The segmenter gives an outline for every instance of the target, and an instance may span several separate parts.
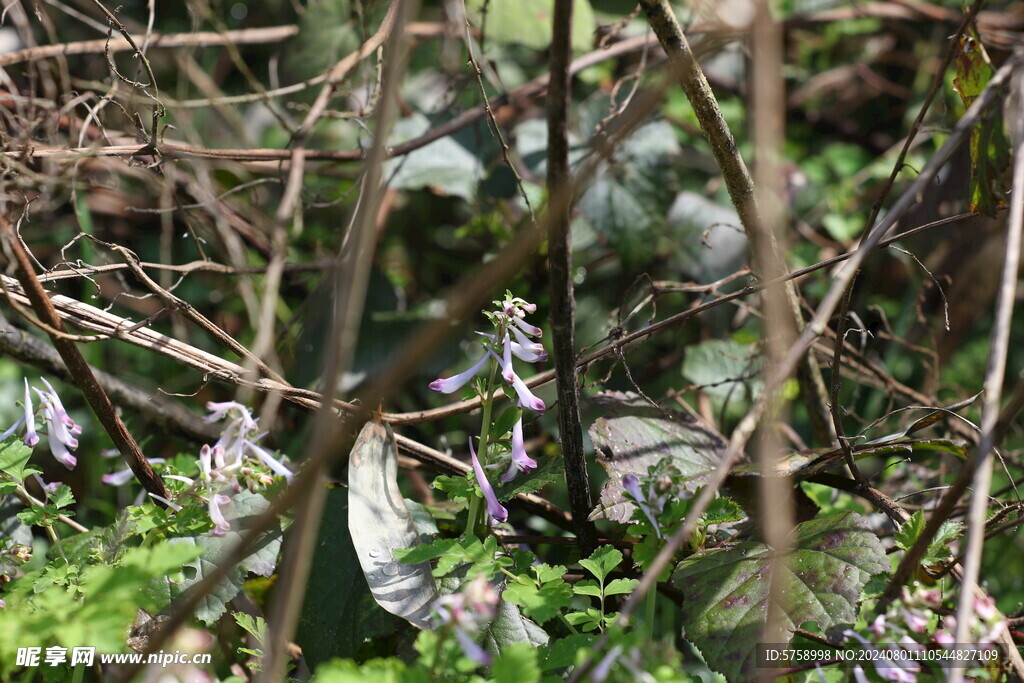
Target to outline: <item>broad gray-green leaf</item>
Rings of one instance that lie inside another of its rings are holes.
[[[476,197],[477,184],[484,178],[484,170],[480,159],[450,137],[443,137],[404,156],[385,162],[385,177],[389,179],[389,186],[396,189],[419,189],[428,188],[440,194],[457,196],[470,201]],[[426,118],[418,114],[397,122],[390,144],[394,144],[414,138],[426,132],[430,125]]]
[[[706,482],[709,475],[717,468],[726,449],[726,443],[717,433],[704,427],[688,415],[655,407],[634,393],[606,392],[592,399],[604,408],[605,414],[590,427],[589,433],[597,449],[598,461],[607,472],[609,479],[602,490],[599,502],[590,516],[591,520],[604,518],[626,523],[632,515],[634,504],[624,494],[621,482],[623,476],[631,473],[641,477],[647,475],[649,468],[667,458],[687,479],[687,492],[691,493]]]
[[[401,628],[413,631],[405,622],[381,609],[376,603],[367,585],[348,531],[348,494],[344,488],[333,488],[328,491],[307,585],[306,595],[296,634],[296,641],[302,648],[305,658],[311,669],[335,657],[348,658],[355,657],[366,639],[390,636]]]
[[[389,612],[405,619],[418,628],[429,629],[430,604],[439,597],[428,562],[413,565],[397,562],[392,551],[417,545],[419,541],[413,518],[405,504],[397,483],[397,448],[393,433],[388,425],[375,421],[366,422],[357,438],[351,453],[348,470],[349,498],[349,529],[357,555],[372,594],[379,605]]]
[[[479,28],[483,23],[482,7],[487,5],[486,24],[487,38],[500,43],[513,43],[545,51],[550,45],[552,38],[551,28],[554,0],[519,0],[515,2],[494,2],[488,3],[483,0],[471,0],[466,7],[470,21]],[[573,9],[572,44],[575,51],[589,50],[593,46],[596,22],[589,0],[574,0]]]
[[[771,549],[762,543],[746,542],[726,548],[703,552],[680,562],[673,575],[672,583],[684,593],[681,615],[687,639],[699,647],[711,668],[725,675],[728,680],[745,680],[755,675],[754,643],[759,640],[765,624],[769,600],[769,562]],[[856,513],[844,512],[804,522],[796,528],[793,549],[787,560],[780,586],[783,603],[771,606],[782,611],[781,626],[790,630],[807,621],[815,621],[822,630],[856,621],[857,601],[863,587],[872,575],[888,570],[889,566],[881,542]]]
[[[755,399],[761,392],[763,382],[759,376],[761,361],[760,353],[754,345],[743,344],[730,340],[710,340],[688,348],[682,367],[682,375],[692,383],[702,386],[704,392],[721,401],[743,402]]]
[[[493,654],[497,654],[505,647],[514,643],[526,642],[535,647],[546,647],[549,641],[549,637],[546,631],[534,622],[522,616],[520,607],[503,599],[499,604],[495,619],[485,628],[483,645],[487,651]]]
[[[208,535],[170,539],[170,542],[192,544],[204,550],[202,556],[185,565],[185,578],[179,583],[164,579],[171,598],[176,597],[200,581],[216,567],[223,563],[228,554],[239,542],[253,520],[270,506],[269,502],[261,496],[245,490],[231,496],[231,503],[221,508],[231,528],[223,537]],[[247,573],[251,572],[266,577],[271,576],[276,568],[276,559],[280,548],[282,533],[280,528],[275,527],[263,533],[247,555],[230,574],[205,596],[196,610],[196,618],[211,626],[225,611],[226,605],[239,591]]]

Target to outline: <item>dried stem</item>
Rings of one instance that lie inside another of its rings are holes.
[[[573,203],[571,195],[559,210],[559,214],[551,216],[547,223],[548,253],[551,310],[550,319],[553,340],[552,349],[557,381],[559,439],[565,466],[565,475],[577,539],[582,553],[589,556],[596,544],[596,529],[588,517],[593,506],[583,445],[578,389],[576,377],[577,357],[575,342],[575,301],[572,278],[571,215]],[[571,55],[572,0],[556,0],[552,20],[553,39],[550,57],[550,78],[547,109],[548,129],[547,182],[549,196],[566,195],[572,186],[569,162],[568,116],[571,99],[569,67]]]
[[[770,225],[764,223],[752,179],[714,95],[667,0],[641,0],[641,4],[653,29],[668,57],[673,76],[678,80],[689,100],[723,175],[731,198],[754,254],[767,253],[772,261],[761,264],[770,268],[764,275],[769,278],[785,272],[784,257]],[[835,439],[827,411],[827,393],[813,354],[808,354],[800,363],[797,376],[815,433],[822,442],[832,443]],[[785,283],[784,288],[791,323],[799,331],[804,327],[798,293],[793,283]]]
[[[88,403],[137,478],[148,492],[166,499],[168,495],[162,480],[157,477],[145,456],[121,420],[105,391],[96,379],[74,342],[58,334],[51,334],[51,340],[64,362],[74,382],[82,391]],[[64,331],[62,322],[50,299],[36,276],[30,259],[14,227],[4,215],[0,213],[0,228],[7,256],[34,310],[41,320],[58,331]]]

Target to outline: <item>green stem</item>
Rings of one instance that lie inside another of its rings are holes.
[[[497,368],[497,362],[492,359],[490,365],[490,369],[482,400],[482,422],[479,440],[478,457],[482,467],[487,463],[489,433],[491,425],[491,417],[495,391],[495,379]],[[467,534],[475,536],[478,522],[482,521],[482,515],[481,496],[474,496],[470,501],[467,524]]]
[[[649,642],[653,640],[655,628],[655,610],[656,606],[657,588],[649,590],[645,598],[645,607],[644,628],[646,635],[646,640]]]

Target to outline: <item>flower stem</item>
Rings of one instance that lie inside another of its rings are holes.
[[[493,358],[490,363],[490,368],[481,403],[482,407],[482,421],[478,452],[478,456],[482,465],[487,465],[488,442],[491,423],[491,417],[495,391],[495,380],[498,364]],[[474,496],[470,501],[467,524],[467,534],[476,535],[477,524],[482,516],[481,496]]]

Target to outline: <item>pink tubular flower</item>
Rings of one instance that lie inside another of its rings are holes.
[[[508,517],[508,511],[497,499],[492,486],[487,478],[474,449],[471,438],[469,442],[469,446],[474,472],[487,506],[488,512],[495,522],[502,523],[506,521]]]
[[[520,318],[513,318],[511,323],[528,335],[536,337],[542,337],[543,333],[542,329],[526,322]]]
[[[537,467],[537,462],[529,457],[525,449],[523,434],[522,416],[513,426],[511,443],[512,445],[511,462],[507,471],[501,476],[500,481],[506,483],[512,481],[519,472],[528,473]]]
[[[121,486],[127,483],[133,478],[134,474],[131,469],[125,469],[102,475],[101,483],[112,486]],[[164,458],[150,458],[149,461],[151,464],[162,463],[166,462]]]
[[[516,392],[522,405],[538,412],[543,412],[546,408],[545,403],[539,398],[534,395],[526,386],[522,379],[513,374],[512,387]]]
[[[209,512],[211,520],[214,524],[214,528],[211,533],[215,536],[223,536],[231,529],[230,524],[224,516],[220,506],[228,504],[232,501],[228,496],[221,494],[214,494],[209,497]]]
[[[474,365],[461,373],[446,379],[437,379],[430,383],[429,388],[434,391],[446,394],[450,394],[458,390],[472,379],[479,371],[490,356],[485,354]]]
[[[41,401],[43,415],[47,425],[48,439],[51,452],[58,461],[69,469],[73,469],[77,463],[77,458],[70,452],[78,447],[78,441],[76,436],[81,434],[82,428],[74,422],[67,413],[55,390],[45,378],[40,379],[47,386],[48,392],[35,390]]]
[[[25,391],[25,401],[23,418],[26,429],[26,434],[24,440],[24,444],[31,448],[38,444],[39,438],[35,429],[35,421],[29,386],[26,378],[24,381]]]

